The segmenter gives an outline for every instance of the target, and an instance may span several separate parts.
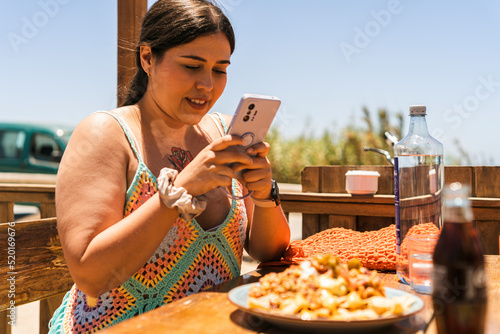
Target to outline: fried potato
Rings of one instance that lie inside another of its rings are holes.
[[[387,298],[382,282],[376,271],[360,266],[358,261],[352,260],[349,265],[340,263],[337,257],[329,255],[323,257],[319,255],[310,263],[304,262],[299,265],[292,266],[280,273],[274,273],[266,275],[259,280],[261,286],[254,286],[249,290],[248,307],[260,309],[273,313],[288,315],[295,315],[305,320],[321,318],[349,321],[374,319],[397,316],[408,310],[414,301],[413,297],[407,295],[399,297]]]

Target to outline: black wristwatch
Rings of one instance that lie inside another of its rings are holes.
[[[252,200],[256,206],[261,207],[269,207],[274,208],[280,205],[279,196],[279,190],[278,185],[276,180],[272,179],[271,198],[270,200],[266,200],[254,199],[252,196]]]
[[[275,203],[276,207],[280,205],[279,194],[279,189],[278,184],[276,180],[273,179],[271,180],[272,182],[271,197],[273,202]]]

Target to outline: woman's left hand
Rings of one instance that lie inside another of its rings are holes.
[[[247,153],[252,156],[253,164],[249,165],[238,164],[234,169],[235,173],[243,169],[243,174],[241,180],[248,190],[253,192],[251,196],[257,199],[271,199],[271,189],[272,185],[271,181],[272,175],[271,165],[267,157],[270,147],[269,143],[261,142],[246,149]]]

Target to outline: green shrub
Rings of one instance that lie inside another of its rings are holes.
[[[393,125],[386,110],[379,110],[377,116],[378,126],[374,126],[367,108],[363,108],[362,122],[348,124],[348,126],[337,133],[331,130],[325,130],[323,134],[319,136],[303,133],[297,138],[285,139],[276,128],[272,128],[265,140],[270,143],[271,147],[268,157],[271,162],[273,170],[273,177],[280,182],[293,183],[300,183],[301,172],[305,166],[312,165],[380,165],[389,164],[384,156],[371,152],[367,152],[362,149],[366,146],[386,150],[393,156],[393,148],[385,141],[384,132],[388,131],[401,139],[402,119],[402,114],[395,114],[395,125]]]
[[[403,113],[396,113],[391,116],[384,108],[377,111],[375,126],[368,109],[363,107],[361,121],[356,122],[352,121],[343,129],[339,131],[329,130],[318,136],[307,130],[307,126],[301,135],[296,138],[287,139],[282,136],[276,128],[271,128],[265,140],[270,143],[271,147],[268,157],[272,165],[273,176],[278,182],[293,183],[301,183],[301,172],[306,166],[317,165],[386,165],[390,164],[383,155],[363,150],[365,146],[385,150],[393,156],[393,147],[386,140],[384,134],[387,131],[398,138],[402,139],[403,119]],[[455,139],[453,143],[458,152],[458,156],[451,153],[445,153],[445,165],[472,165],[472,159],[460,144],[459,140]]]

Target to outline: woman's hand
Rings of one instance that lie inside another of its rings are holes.
[[[176,186],[181,186],[187,190],[187,192],[193,196],[199,196],[219,186],[230,186],[239,166],[245,166],[243,169],[252,167],[255,160],[248,154],[244,151],[238,148],[243,142],[239,136],[226,135],[214,141],[197,154],[195,158],[178,174],[174,184]]]
[[[271,189],[272,185],[271,181],[272,175],[271,165],[267,157],[270,147],[269,143],[263,142],[254,145],[246,149],[246,151],[252,158],[253,163],[250,165],[238,165],[234,170],[237,172],[243,169],[242,181],[248,190],[253,192],[251,196],[256,199],[271,199]]]

